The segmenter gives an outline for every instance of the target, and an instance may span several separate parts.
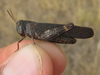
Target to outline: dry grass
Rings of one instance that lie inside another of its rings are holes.
[[[0,3],[0,39],[0,47],[2,47],[10,44],[20,39],[20,37],[17,33],[15,29],[15,25],[14,23],[7,13],[6,10],[10,8],[13,12],[16,19],[17,20],[24,19],[31,20],[39,22],[43,22],[58,23],[67,23],[72,22],[77,25],[84,26],[89,26],[93,28],[95,32],[95,36],[93,38],[85,40],[78,40],[76,44],[72,45],[59,45],[66,54],[67,58],[67,66],[64,72],[65,75],[99,75],[100,73],[100,63],[100,58],[99,60],[100,54],[100,47],[99,49],[100,44],[99,40],[100,36],[99,32],[100,32],[100,11],[100,0],[20,0],[22,1],[18,0],[1,0]]]

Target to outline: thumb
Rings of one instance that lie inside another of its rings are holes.
[[[47,75],[53,75],[53,67],[51,59],[49,56],[43,49],[36,45],[29,44],[29,45],[24,46],[23,48],[16,52],[11,56],[2,64],[1,63],[0,70],[1,68],[0,72],[1,70],[0,74],[1,73],[0,75],[43,75],[41,74],[45,75],[45,71]],[[44,64],[45,61],[45,66]]]

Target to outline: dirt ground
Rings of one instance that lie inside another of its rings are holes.
[[[67,59],[67,64],[66,68],[64,72],[64,75],[100,75],[100,42],[99,40],[100,36],[99,31],[100,33],[100,0],[15,0],[0,0],[0,44],[1,42],[0,47],[3,47],[8,45],[21,39],[21,37],[17,34],[16,29],[15,23],[14,22],[9,16],[6,11],[6,10],[11,9],[17,21],[18,20],[29,20],[39,22],[53,23],[66,24],[72,22],[76,25],[81,26],[90,27],[94,29],[94,33],[95,33],[94,37],[93,37],[89,39],[78,39],[76,44],[73,45],[69,44],[63,45],[65,44],[56,44],[65,52]]]

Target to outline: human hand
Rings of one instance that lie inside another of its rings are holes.
[[[22,40],[24,41],[20,42],[19,47],[20,45],[20,51],[19,49],[16,53],[15,51],[17,50],[17,42],[10,45],[6,47],[0,49],[0,75],[61,75],[65,68],[66,64],[66,57],[61,49],[59,48],[54,44],[47,42],[37,41],[35,40],[36,45],[32,44],[34,42],[31,40]],[[26,45],[27,44],[29,45]],[[25,45],[27,46],[24,46]]]

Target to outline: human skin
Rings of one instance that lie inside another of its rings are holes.
[[[40,41],[35,40],[36,45],[35,43],[34,45],[32,40],[24,40],[19,44],[20,46],[18,51],[16,51],[17,49],[17,42],[14,43],[6,47],[0,49],[0,75],[63,75],[62,73],[64,70],[66,66],[66,57],[62,50],[54,44],[52,43]]]

